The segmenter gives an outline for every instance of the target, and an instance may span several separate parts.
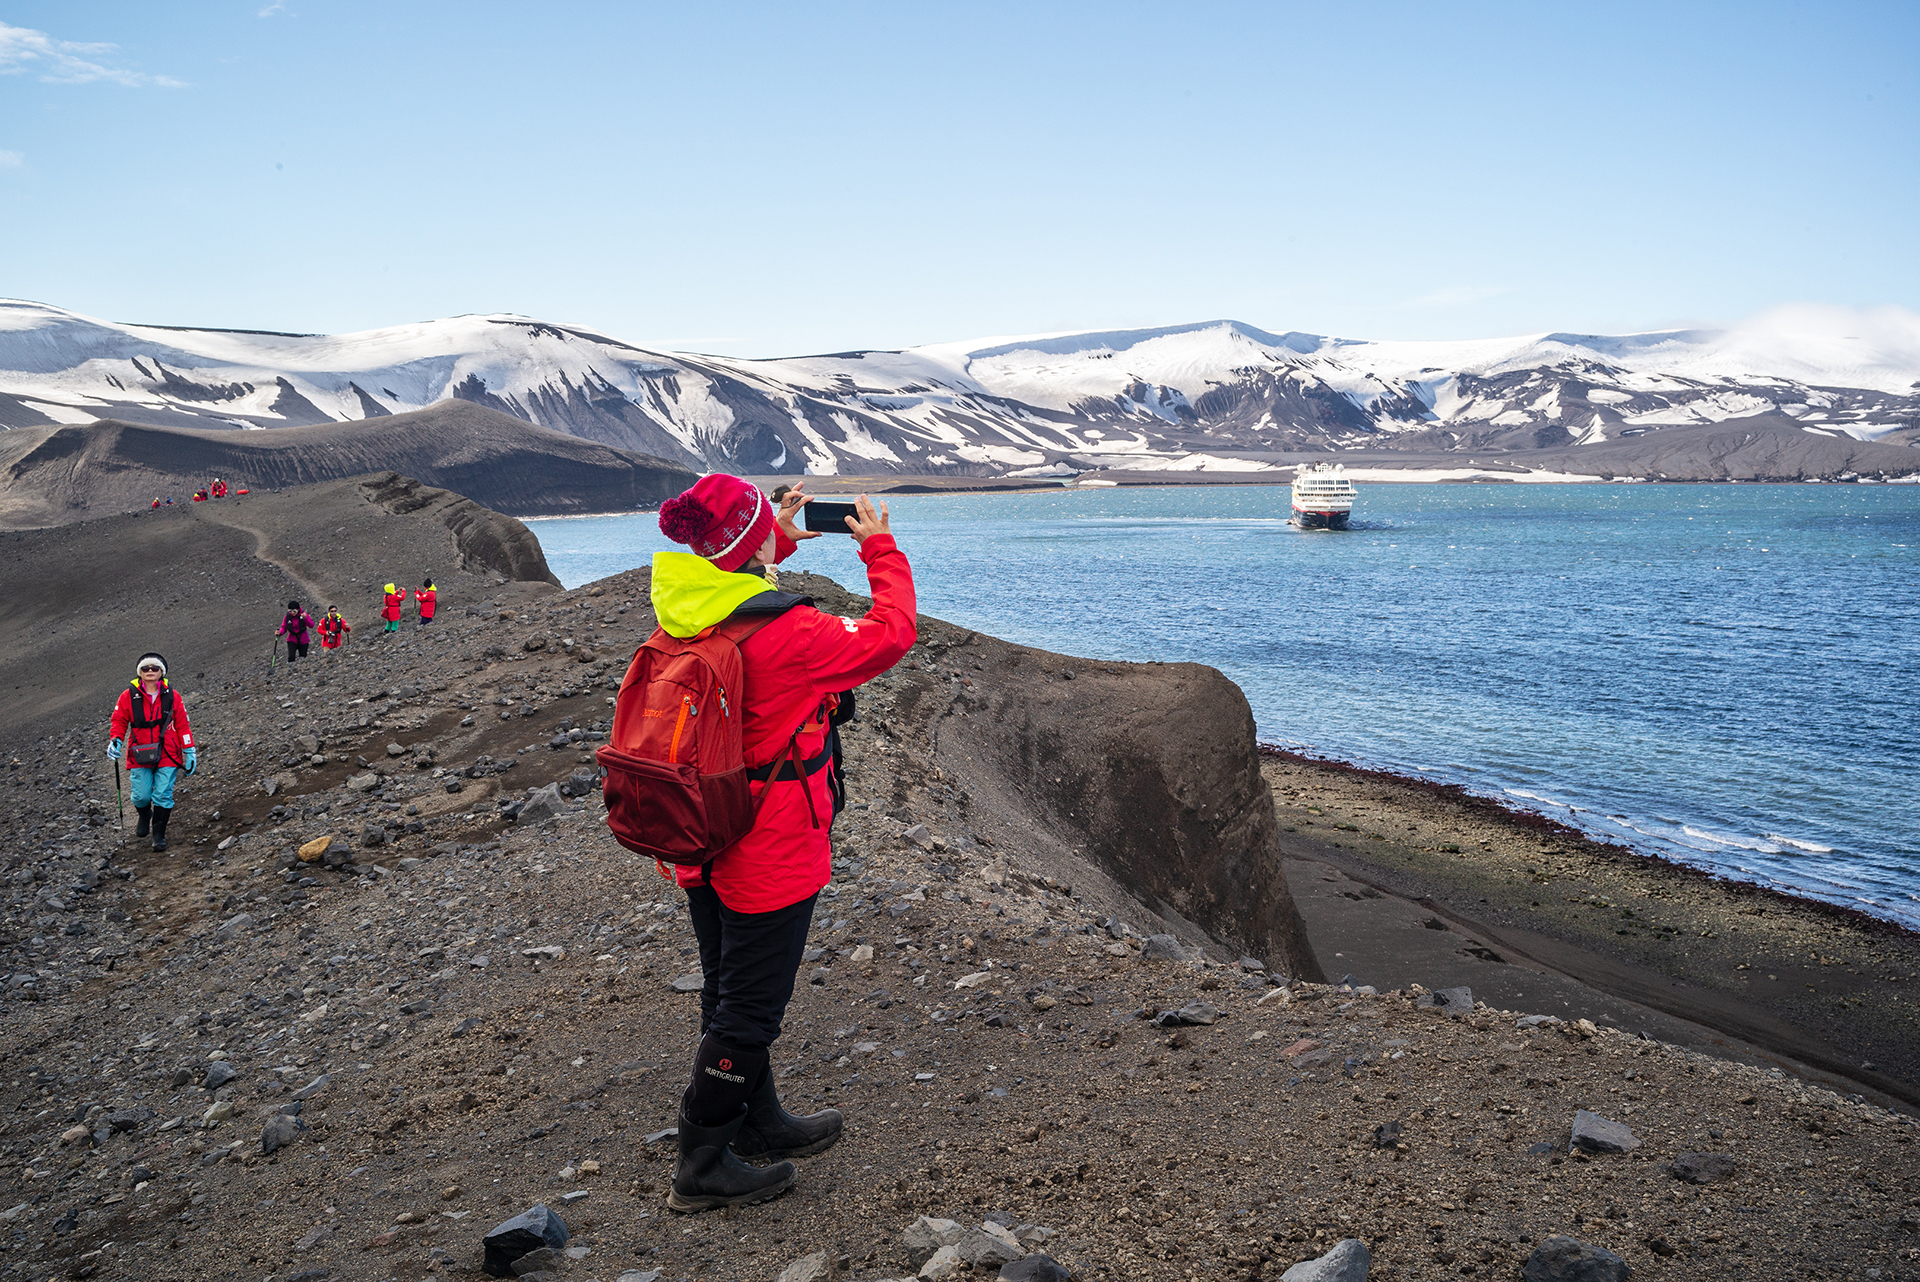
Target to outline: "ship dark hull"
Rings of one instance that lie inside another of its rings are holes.
[[[1318,512],[1295,509],[1293,515],[1296,525],[1303,529],[1318,529],[1347,530],[1350,513],[1346,512]]]

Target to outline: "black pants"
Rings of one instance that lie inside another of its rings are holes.
[[[307,656],[310,643],[297,643],[289,639],[287,642],[288,662],[292,663],[299,657]]]
[[[704,980],[701,996],[701,1033],[743,1050],[765,1050],[777,1039],[803,956],[817,896],[811,896],[790,906],[767,913],[740,913],[725,907],[711,887],[688,888],[689,914],[697,937]]]

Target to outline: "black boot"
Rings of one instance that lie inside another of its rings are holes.
[[[770,1070],[762,1075],[761,1082],[747,1101],[748,1112],[742,1127],[732,1144],[733,1153],[742,1159],[773,1159],[811,1156],[832,1147],[842,1135],[843,1119],[839,1110],[831,1108],[809,1115],[795,1115],[785,1109],[774,1086],[773,1075]]]
[[[152,849],[157,852],[165,851],[167,847],[166,832],[172,808],[155,805],[152,809]]]
[[[136,806],[138,820],[135,833],[136,837],[147,837],[150,831],[151,806]]]
[[[794,1184],[796,1170],[789,1161],[766,1167],[751,1167],[740,1161],[729,1146],[745,1123],[745,1111],[731,1122],[715,1127],[699,1127],[688,1121],[684,1108],[680,1111],[676,1170],[667,1200],[668,1208],[680,1212],[693,1212],[765,1201],[782,1194]]]

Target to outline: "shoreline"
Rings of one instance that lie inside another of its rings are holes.
[[[1359,957],[1380,971],[1380,986],[1433,980],[1397,970],[1434,959],[1434,935],[1465,935],[1465,944],[1444,954],[1488,983],[1513,985],[1519,967],[1572,980],[1595,994],[1698,1027],[1912,1111],[1920,1102],[1920,933],[1867,913],[1728,878],[1591,837],[1549,817],[1473,794],[1463,787],[1261,746],[1262,768],[1274,790],[1283,858],[1326,865],[1356,884],[1320,909],[1346,957],[1321,959],[1329,974]],[[1682,1032],[1660,1036],[1710,1050],[1712,1040]],[[1312,927],[1311,896],[1295,891]]]

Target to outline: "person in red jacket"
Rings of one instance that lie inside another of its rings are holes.
[[[174,803],[173,790],[180,769],[191,775],[197,768],[197,756],[190,724],[183,702],[167,680],[165,658],[156,652],[147,652],[137,660],[136,677],[120,695],[112,714],[107,755],[117,763],[124,759],[138,818],[136,836],[151,835],[153,851],[167,850],[166,830]]]
[[[422,588],[416,590],[413,594],[418,606],[420,627],[430,624],[435,612],[437,601],[437,591],[432,580],[429,578],[424,580]]]
[[[223,498],[227,496],[229,491],[226,484],[223,480],[216,478],[211,487],[209,492],[212,498]]]
[[[384,589],[383,606],[381,616],[385,622],[382,634],[398,632],[403,605],[407,596],[406,592],[397,588],[395,584],[387,583]]]
[[[325,614],[318,624],[323,652],[331,651],[340,647],[351,628],[339,613],[337,606],[329,606]]]
[[[701,995],[701,1038],[679,1114],[678,1161],[667,1204],[682,1212],[761,1201],[785,1191],[795,1180],[791,1161],[755,1168],[740,1159],[809,1156],[836,1143],[843,1125],[837,1109],[799,1117],[782,1107],[770,1067],[770,1047],[780,1033],[819,892],[829,879],[835,790],[829,732],[837,696],[891,669],[915,642],[916,603],[910,567],[889,530],[887,509],[861,499],[849,524],[867,569],[873,608],[857,620],[822,613],[807,597],[778,592],[761,572],[793,551],[799,535],[791,523],[806,497],[791,495],[779,514],[761,491],[737,478],[716,473],[661,506],[660,529],[692,553],[661,552],[653,558],[651,596],[660,625],[669,635],[688,638],[726,618],[773,617],[740,645],[746,681],[741,703],[745,757],[760,806],[751,831],[704,866],[676,868],[697,938],[705,981]]]

